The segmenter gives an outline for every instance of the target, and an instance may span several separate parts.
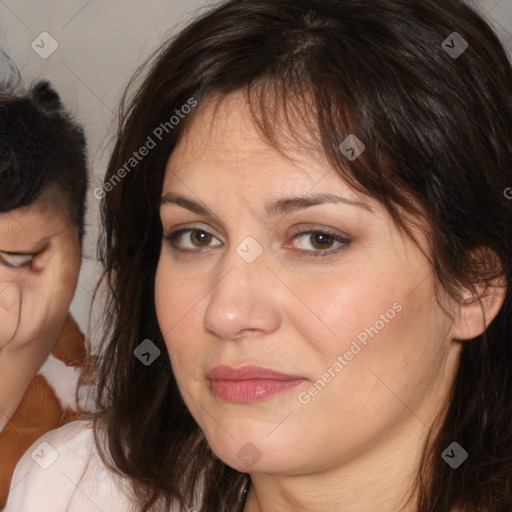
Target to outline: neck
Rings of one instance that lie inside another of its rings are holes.
[[[394,435],[351,460],[313,474],[299,475],[251,474],[252,484],[247,496],[244,512],[289,512],[293,511],[322,512],[337,512],[341,511],[360,512],[416,512],[415,495],[409,501],[420,463],[423,447],[427,434],[427,427],[412,415],[409,427],[414,426],[414,430],[409,430],[410,434],[405,440],[402,430],[397,430]]]

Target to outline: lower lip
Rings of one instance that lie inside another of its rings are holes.
[[[281,393],[295,387],[304,381],[303,379],[288,380],[268,379],[249,379],[245,380],[212,380],[210,389],[214,396],[227,402],[236,403],[248,403],[262,400]]]

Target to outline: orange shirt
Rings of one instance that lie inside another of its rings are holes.
[[[0,434],[0,509],[5,506],[13,472],[17,463],[25,451],[41,436],[51,430],[59,427],[72,420],[77,418],[78,414],[74,409],[64,406],[58,398],[59,394],[47,381],[43,375],[37,374],[31,382],[16,412]],[[72,316],[68,313],[61,333],[52,352],[52,356],[68,366],[81,368],[86,355],[84,337]]]

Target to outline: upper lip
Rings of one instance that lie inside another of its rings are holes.
[[[252,365],[248,365],[240,367],[232,367],[224,365],[213,367],[206,375],[210,380],[234,380],[232,381],[259,379],[292,380],[305,379],[302,376],[286,374],[264,367]]]

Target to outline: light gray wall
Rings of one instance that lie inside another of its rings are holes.
[[[91,168],[93,172],[92,185],[88,198],[87,235],[85,242],[85,255],[78,288],[71,309],[83,330],[87,333],[92,292],[99,275],[99,267],[95,260],[95,249],[98,232],[97,200],[91,191],[98,186],[105,171],[116,108],[125,86],[135,70],[163,40],[212,2],[204,0],[47,0],[0,0],[0,32],[4,45],[22,71],[27,83],[36,77],[49,78],[68,107],[72,109],[86,129],[89,145]],[[512,55],[512,0],[472,0],[473,4],[490,19]],[[100,327],[94,328],[102,304],[97,304],[92,313],[93,329],[89,335],[93,342],[97,338]],[[44,56],[52,48],[48,36],[39,36],[45,31],[58,43],[58,48],[47,58],[43,58],[33,49],[32,44]]]

